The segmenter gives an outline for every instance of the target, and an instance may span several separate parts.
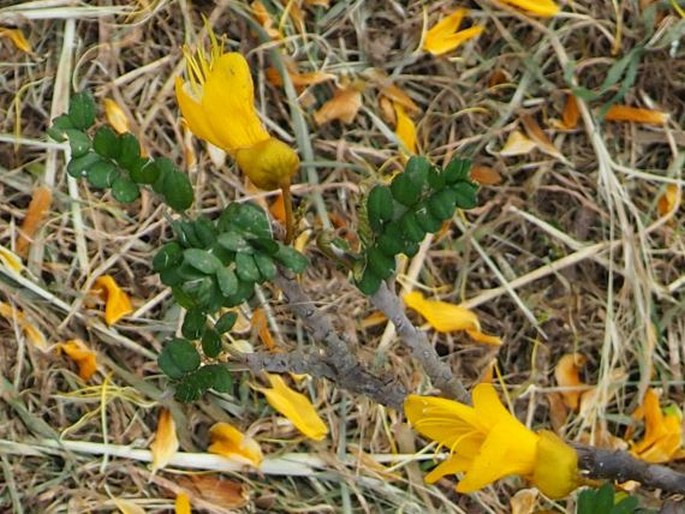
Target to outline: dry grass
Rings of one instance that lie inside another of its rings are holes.
[[[437,350],[470,385],[494,358],[520,417],[537,426],[550,423],[546,392],[554,391],[553,368],[563,354],[577,350],[589,358],[584,381],[600,386],[601,395],[583,417],[570,416],[560,431],[571,440],[596,431],[603,421],[619,437],[647,386],[664,388],[664,397],[683,406],[683,343],[685,337],[683,208],[660,218],[656,204],[667,183],[682,184],[685,57],[676,35],[684,21],[663,1],[655,18],[645,17],[646,2],[563,1],[564,14],[549,21],[532,19],[484,0],[473,3],[475,17],[487,27],[482,36],[443,59],[416,52],[424,23],[455,7],[453,2],[336,1],[330,8],[306,8],[306,34],[285,21],[283,42],[260,44],[245,2],[100,2],[78,5],[68,1],[30,2],[12,7],[0,0],[0,25],[17,25],[27,34],[35,53],[27,56],[0,38],[0,245],[13,248],[34,187],[42,183],[53,189],[53,204],[44,227],[35,237],[22,281],[0,275],[0,300],[18,306],[53,343],[79,336],[99,352],[99,374],[85,385],[65,358],[32,347],[16,324],[0,319],[0,511],[5,512],[104,512],[116,510],[115,498],[129,499],[152,513],[171,509],[178,479],[191,468],[213,470],[221,463],[195,453],[151,479],[145,451],[155,430],[157,405],[171,406],[178,421],[183,452],[204,451],[208,426],[227,419],[256,436],[273,462],[276,474],[260,476],[223,468],[226,476],[243,484],[251,499],[244,511],[295,512],[507,512],[509,495],[522,484],[510,479],[473,496],[457,496],[448,481],[427,489],[412,454],[420,446],[397,414],[319,382],[306,386],[332,430],[325,442],[311,445],[283,426],[248,384],[255,379],[241,373],[234,395],[211,395],[194,406],[173,403],[154,360],[163,339],[178,330],[179,311],[150,268],[151,254],[169,232],[167,217],[151,195],[127,209],[83,185],[67,181],[61,145],[45,142],[50,119],[66,109],[72,88],[92,90],[98,100],[114,98],[127,112],[152,155],[167,155],[190,171],[203,212],[214,213],[229,199],[253,195],[239,176],[213,164],[202,144],[192,143],[198,161],[191,163],[173,92],[173,81],[182,69],[180,46],[204,40],[201,15],[207,16],[218,33],[227,33],[230,49],[244,51],[254,68],[258,106],[279,138],[296,142],[306,165],[306,185],[294,189],[309,224],[318,228],[336,221],[355,231],[358,189],[398,167],[398,148],[388,137],[393,127],[378,114],[378,88],[368,78],[371,67],[384,72],[422,108],[416,119],[422,152],[440,163],[459,152],[500,171],[503,183],[480,190],[480,207],[457,218],[447,231],[416,257],[399,281],[407,287],[433,287],[448,301],[466,301],[477,309],[486,330],[506,339],[499,351],[472,345],[464,335],[433,336]],[[602,106],[602,100],[581,106],[582,121],[575,130],[550,132],[567,162],[539,153],[504,159],[497,154],[524,111],[544,126],[560,115],[569,86],[564,76],[573,62],[581,85],[598,89],[610,65],[640,43],[648,45],[625,103],[668,111],[671,121],[661,128],[634,124],[603,124],[589,114]],[[358,322],[372,311],[346,277],[310,247],[312,266],[303,283],[368,361],[392,370],[411,390],[428,391],[422,373],[382,325],[363,329]],[[264,73],[276,46],[299,63],[300,71],[323,70],[337,75],[336,83],[364,82],[363,109],[351,125],[330,124],[318,129],[311,120],[313,111],[334,93],[332,83],[317,85],[300,94],[268,85]],[[101,274],[113,274],[135,301],[135,314],[111,329],[83,300],[92,282]],[[263,292],[287,349],[306,343],[301,329],[274,294]],[[493,88],[487,83],[496,69],[507,79]],[[540,506],[562,512],[572,504],[541,502]],[[659,497],[644,491],[643,504],[658,505]],[[391,467],[386,471],[373,464],[374,459]],[[287,102],[300,102],[292,115]]]

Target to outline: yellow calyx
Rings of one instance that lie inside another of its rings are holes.
[[[293,176],[299,168],[300,162],[299,158],[293,149],[278,139],[270,138],[245,148],[239,148],[235,154],[235,160],[240,168],[258,188],[265,190],[272,190],[288,186]]]

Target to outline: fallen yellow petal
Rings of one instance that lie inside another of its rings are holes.
[[[580,115],[578,104],[576,97],[572,93],[568,93],[566,101],[562,114],[562,123],[564,128],[568,130],[573,129],[577,127]]]
[[[543,152],[553,157],[563,160],[563,156],[532,116],[526,114],[522,114],[520,119],[529,138],[536,143],[537,147]]]
[[[191,514],[191,507],[190,500],[187,494],[183,492],[179,492],[176,497],[175,504],[175,514]]]
[[[210,437],[211,443],[208,449],[209,452],[242,462],[253,466],[258,467],[264,458],[259,444],[252,438],[244,434],[229,423],[219,422],[213,425],[210,429]]]
[[[661,217],[665,216],[678,208],[681,201],[681,190],[676,184],[668,184],[665,191],[659,198],[657,205],[658,212]]]
[[[451,14],[443,18],[426,32],[423,45],[423,49],[434,55],[441,55],[455,49],[463,43],[481,33],[485,29],[481,26],[474,26],[457,32],[457,30],[466,12],[465,9],[460,8]]]
[[[502,345],[502,341],[500,337],[486,334],[478,330],[467,330],[466,331],[469,336],[475,341],[480,343],[493,345],[497,346]]]
[[[133,309],[129,297],[118,285],[112,276],[108,275],[104,275],[97,278],[91,291],[97,294],[106,301],[105,314],[105,320],[108,325],[112,325],[125,316],[133,312]]]
[[[278,28],[274,28],[274,22],[266,8],[262,2],[258,0],[254,0],[251,5],[253,15],[262,26],[269,37],[274,40],[278,40],[283,38],[283,36]]]
[[[150,444],[150,448],[152,455],[152,472],[155,473],[156,471],[165,467],[178,450],[179,446],[179,442],[177,437],[175,423],[169,409],[163,408],[160,411],[154,441]]]
[[[0,246],[0,263],[5,267],[17,274],[20,274],[24,268],[21,257],[12,252],[4,247]]]
[[[352,123],[362,105],[362,96],[360,91],[356,88],[351,86],[346,88],[337,90],[332,98],[323,104],[313,115],[315,123],[320,126],[335,120],[339,120],[346,124]]]
[[[487,166],[477,165],[473,165],[469,173],[471,180],[482,185],[496,185],[502,182],[502,178],[499,172],[493,168]]]
[[[301,73],[294,69],[288,69],[287,72],[291,81],[295,87],[305,87],[318,84],[335,79],[336,75],[321,71],[305,72]],[[279,72],[273,67],[266,68],[265,74],[268,81],[273,85],[279,87],[283,85],[283,81]]]
[[[20,29],[0,28],[0,37],[6,37],[10,39],[18,49],[26,53],[32,54],[32,48],[30,44]]]
[[[537,144],[518,130],[514,130],[509,136],[504,146],[500,151],[500,155],[505,157],[510,156],[526,155],[536,148]]]
[[[550,17],[556,15],[560,10],[557,4],[551,0],[498,0],[502,3],[510,5],[521,9],[530,14],[543,17]]]
[[[103,102],[104,106],[105,115],[109,124],[113,127],[116,132],[122,134],[130,131],[129,119],[124,111],[115,100],[106,97]]]
[[[648,124],[655,124],[660,125],[665,124],[669,118],[669,113],[653,110],[633,107],[625,105],[613,105],[607,112],[604,119],[607,121],[616,121],[620,122],[624,121]]]
[[[325,438],[328,433],[328,428],[319,416],[314,407],[307,397],[295,391],[288,387],[280,376],[272,374],[267,374],[271,384],[271,388],[255,388],[265,395],[269,404],[277,411],[286,417],[301,432],[306,436],[314,440],[321,440]]]
[[[404,147],[404,150],[410,154],[416,154],[417,136],[417,131],[413,121],[407,114],[403,106],[399,103],[393,102],[393,105],[396,117],[396,127],[395,134]]]
[[[268,327],[268,321],[263,309],[259,308],[256,308],[253,313],[252,320],[252,327],[253,333],[256,333],[261,341],[270,352],[276,350],[276,345]]]
[[[57,345],[57,349],[62,351],[72,360],[76,363],[79,369],[79,377],[85,381],[90,379],[97,369],[96,353],[88,348],[82,340],[78,339],[73,339]]]
[[[17,322],[28,340],[42,351],[47,351],[47,342],[45,337],[42,332],[32,325],[27,319],[24,313],[18,309],[4,302],[0,302],[0,316],[2,316],[11,322]]]
[[[583,355],[579,353],[569,353],[562,356],[555,367],[554,371],[555,379],[560,388],[564,388],[561,393],[564,403],[567,407],[577,412],[580,404],[580,398],[584,391],[578,387],[586,385],[580,378],[580,371],[588,359]]]

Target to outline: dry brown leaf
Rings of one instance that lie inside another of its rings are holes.
[[[381,87],[380,94],[390,99],[393,103],[398,104],[405,108],[408,111],[412,113],[416,113],[420,110],[417,104],[401,88],[394,84],[390,83],[386,83]]]
[[[150,444],[150,448],[152,455],[152,472],[155,473],[156,471],[165,467],[178,450],[179,446],[179,441],[176,434],[176,429],[174,420],[169,410],[163,407],[159,413],[156,431],[154,441]]]
[[[665,124],[669,118],[669,114],[665,112],[647,109],[633,107],[625,105],[613,105],[607,112],[605,116],[605,121],[631,122],[661,125]]]
[[[225,508],[239,508],[247,504],[249,497],[247,490],[242,483],[235,481],[222,479],[212,475],[191,475],[186,477],[182,476],[177,478],[178,484],[189,492],[191,496],[196,496],[209,503]]]
[[[539,493],[536,488],[520,489],[510,500],[511,514],[531,514],[535,508]]]
[[[562,356],[556,366],[554,371],[557,384],[563,388],[570,388],[570,390],[562,390],[561,392],[565,405],[574,411],[578,410],[581,395],[584,391],[580,388],[586,384],[580,380],[580,370],[588,360],[584,355],[577,353],[570,353]]]
[[[509,82],[510,78],[506,72],[499,68],[491,72],[488,78],[487,87],[490,89],[502,84]]]
[[[28,249],[31,241],[43,224],[50,207],[52,198],[51,190],[46,186],[38,186],[34,191],[20,230],[20,234],[16,246],[17,254],[23,257],[28,253]]]
[[[528,137],[533,141],[534,141],[539,149],[546,154],[561,160],[566,160],[542,129],[535,119],[531,116],[526,114],[521,114],[520,119]]]
[[[513,130],[510,134],[504,146],[499,153],[503,157],[524,155],[528,154],[536,148],[536,143],[517,130]]]
[[[350,86],[343,89],[337,90],[332,98],[323,104],[320,109],[314,113],[314,120],[317,125],[320,126],[335,120],[339,120],[345,124],[352,123],[362,105],[362,96],[360,91],[356,87]]]
[[[379,110],[382,117],[388,124],[394,126],[397,122],[394,111],[393,102],[388,98],[384,96],[380,96],[379,101]]]
[[[502,178],[498,171],[490,167],[478,165],[473,165],[470,171],[470,177],[472,181],[482,185],[496,185],[502,182]]]
[[[253,333],[258,335],[259,338],[269,351],[276,351],[276,345],[272,336],[269,330],[267,318],[262,308],[256,308],[253,313],[252,318],[252,329]]]
[[[566,101],[562,113],[562,127],[568,130],[575,129],[578,124],[580,114],[576,97],[570,92],[567,96]]]
[[[119,498],[112,498],[112,500],[121,513],[122,514],[145,514],[145,510],[141,506],[136,503],[132,501]]]

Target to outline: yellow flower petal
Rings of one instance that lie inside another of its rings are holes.
[[[403,106],[399,103],[393,102],[393,105],[396,117],[396,127],[395,134],[404,147],[404,150],[410,154],[416,154],[417,135],[417,131],[413,121],[407,114]]]
[[[183,492],[179,492],[176,497],[175,504],[175,514],[191,514],[191,507],[190,500],[187,494]]]
[[[289,388],[280,376],[271,374],[267,374],[271,384],[271,389],[265,388],[255,388],[265,395],[269,404],[277,411],[283,415],[292,422],[295,427],[308,437],[314,440],[321,440],[325,438],[328,433],[328,428],[319,416],[311,402],[303,395]]]
[[[26,53],[32,54],[32,48],[30,44],[20,29],[0,28],[0,37],[5,37],[9,38],[18,49]]]
[[[15,322],[19,325],[27,339],[42,351],[47,351],[47,342],[45,337],[42,332],[30,323],[23,312],[5,302],[0,302],[0,315],[10,322]]]
[[[237,150],[235,157],[237,164],[257,187],[264,190],[273,190],[290,184],[291,179],[299,169],[300,163],[299,158],[293,149],[278,139],[269,138],[246,148],[241,148]]]
[[[82,340],[78,339],[73,339],[57,345],[57,349],[62,351],[72,360],[76,363],[79,369],[79,377],[85,381],[90,379],[97,369],[96,353],[88,348]]]
[[[557,4],[551,0],[498,0],[504,4],[508,4],[521,9],[531,14],[544,17],[550,17],[555,15],[559,12],[559,8]]]
[[[580,378],[580,370],[585,364],[587,359],[584,355],[577,353],[570,353],[562,356],[555,367],[554,373],[557,384],[562,388],[567,388],[570,390],[562,390],[561,393],[565,405],[569,408],[577,412],[580,404],[580,398],[584,391],[578,388],[585,385]]]
[[[429,472],[424,478],[426,483],[432,484],[447,475],[453,475],[467,470],[471,463],[470,461],[465,459],[458,455],[452,455]]]
[[[150,448],[152,455],[152,473],[165,467],[178,450],[179,446],[179,442],[176,433],[176,429],[174,420],[169,410],[163,407],[160,411],[154,441],[150,444]]]
[[[665,191],[659,198],[657,205],[658,212],[661,217],[666,216],[676,209],[677,209],[681,201],[681,189],[675,184],[668,184]]]
[[[17,241],[16,249],[18,254],[24,256],[28,253],[29,246],[33,238],[42,225],[51,205],[52,197],[51,189],[46,186],[38,186],[34,191],[23,221],[20,230],[20,236]]]
[[[21,257],[12,252],[4,247],[0,246],[0,263],[5,267],[17,274],[20,274],[24,268]]]
[[[112,276],[108,275],[104,275],[97,278],[94,284],[92,291],[101,296],[106,301],[105,314],[105,320],[108,325],[112,325],[125,316],[133,312],[133,309],[129,297],[118,285]]]
[[[467,308],[441,301],[426,300],[420,292],[413,291],[406,294],[403,298],[406,305],[423,316],[434,329],[440,332],[447,332],[470,329],[479,329],[480,325],[477,316]]]
[[[639,458],[651,463],[662,463],[670,461],[680,452],[682,445],[682,416],[677,412],[665,414],[661,410],[656,392],[652,389],[647,390],[642,406],[645,420],[645,432],[643,440],[633,444],[630,451]]]
[[[116,101],[110,98],[105,98],[103,102],[104,106],[105,115],[109,124],[120,134],[122,134],[130,131],[130,127],[128,118],[123,110]]]
[[[543,494],[553,499],[559,499],[566,496],[579,486],[578,461],[578,456],[575,450],[568,445],[564,441],[551,431],[541,430],[538,434],[536,462],[532,476],[532,482]]]
[[[445,17],[428,30],[424,39],[423,49],[434,55],[441,55],[455,49],[464,42],[480,34],[483,30],[483,26],[474,26],[458,32],[457,30],[466,12],[466,9],[457,9],[455,12]]]
[[[262,463],[263,455],[260,446],[254,439],[242,433],[236,428],[228,423],[222,422],[214,424],[210,429],[210,435],[211,443],[208,449],[209,452],[242,462],[257,467]]]

